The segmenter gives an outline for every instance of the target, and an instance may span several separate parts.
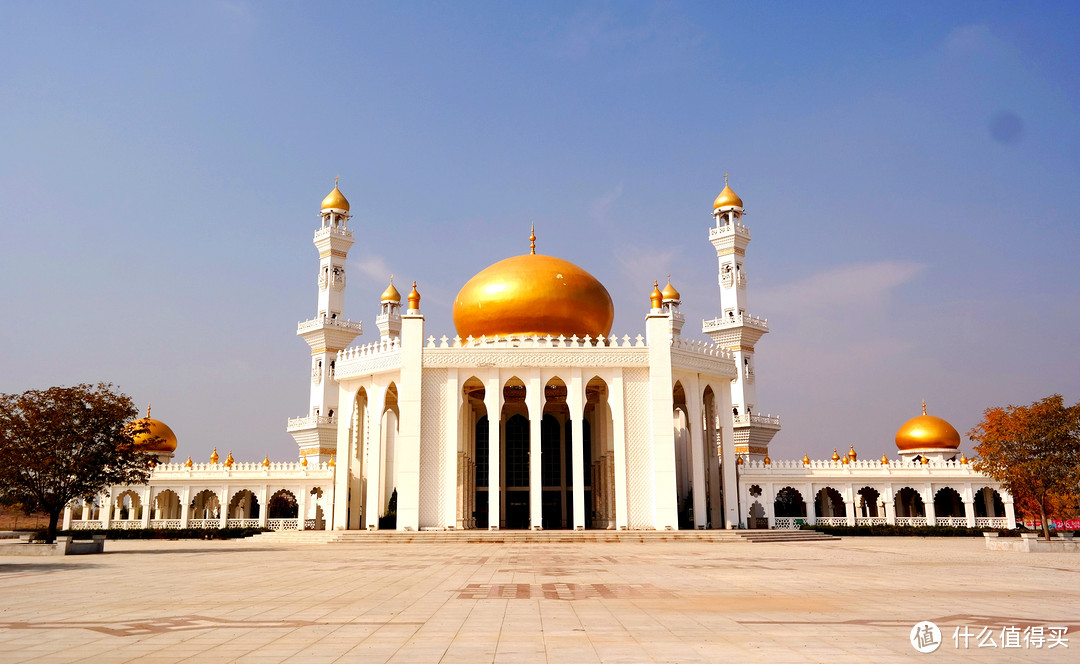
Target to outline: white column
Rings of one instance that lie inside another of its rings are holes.
[[[705,529],[708,519],[706,497],[706,465],[704,436],[701,398],[699,376],[695,374],[684,381],[684,389],[687,399],[688,416],[689,420],[688,427],[690,439],[692,470],[692,489],[694,520],[694,527],[698,529]]]
[[[648,342],[650,410],[653,470],[654,528],[661,530],[678,528],[678,512],[674,429],[672,425],[673,405],[673,385],[671,363],[670,328],[668,314],[651,314],[646,317],[646,330]]]
[[[849,485],[845,490],[845,507],[847,526],[855,526],[856,520],[854,498],[854,493],[852,487]]]
[[[395,442],[396,485],[398,490],[397,507],[397,531],[419,530],[421,405],[422,365],[424,317],[417,312],[402,316],[400,382],[398,386],[399,434]]]
[[[584,530],[586,509],[585,500],[584,436],[583,422],[585,401],[585,388],[580,369],[572,369],[568,388],[567,403],[570,413],[571,425],[573,511],[572,523],[575,530]]]
[[[450,368],[448,374],[444,396],[447,411],[447,418],[443,453],[444,459],[444,474],[442,483],[445,494],[444,511],[439,517],[439,526],[452,529],[457,526],[458,508],[464,509],[463,495],[459,495],[459,487],[463,485],[463,454],[459,457],[461,427],[459,421],[463,399],[457,368]]]
[[[526,394],[526,401],[528,409],[530,430],[529,487],[530,513],[530,527],[534,530],[542,530],[542,514],[543,510],[542,491],[542,453],[541,428],[545,398],[544,391],[544,384],[538,370],[534,370],[528,379]]]
[[[228,511],[230,496],[229,491],[229,487],[227,484],[221,487],[221,493],[219,499],[219,528],[223,529],[227,527]]]
[[[621,369],[615,369],[609,381],[609,402],[612,414],[614,467],[614,475],[613,479],[615,492],[615,525],[617,530],[628,529],[627,498],[625,412],[623,376]]]
[[[305,528],[305,525],[307,513],[308,487],[303,484],[299,489],[300,495],[297,496],[298,507],[297,524],[297,530],[302,532]]]
[[[180,526],[183,530],[189,527],[191,503],[192,499],[190,486],[185,485],[181,493],[181,503]]]
[[[383,461],[382,456],[382,442],[383,412],[387,387],[383,385],[372,385],[368,397],[368,418],[370,439],[367,443],[368,453],[366,467],[363,468],[363,475],[366,480],[366,496],[362,514],[364,526],[369,530],[378,530],[380,512],[383,508],[382,501],[383,490],[381,483]],[[351,514],[347,528],[360,527],[361,522],[355,514]]]
[[[734,449],[734,436],[733,421],[731,416],[732,402],[731,388],[730,384],[719,386],[716,391],[718,418],[720,422],[722,491],[724,507],[724,520],[725,528],[745,527],[745,511],[740,507],[736,471],[737,467]],[[767,506],[771,513],[772,508]]]
[[[801,488],[801,492],[806,505],[807,517],[807,522],[812,525],[816,524],[818,515],[816,508],[816,496],[812,484],[808,484]]]
[[[114,509],[116,488],[114,487],[110,487],[109,495],[101,494],[100,499],[102,504],[102,508],[100,516],[101,520],[102,529],[108,529],[110,525],[112,517],[112,510]]]
[[[270,492],[270,488],[268,484],[263,484],[258,497],[260,509],[259,512],[259,527],[265,529],[268,525],[268,503]]]
[[[143,507],[140,519],[142,528],[149,528],[149,522],[151,517],[153,506],[151,499],[152,497],[152,488],[148,485],[141,490],[141,500]]]
[[[500,477],[501,461],[500,457],[501,447],[500,435],[501,431],[501,419],[503,399],[502,390],[502,382],[496,370],[485,382],[485,405],[488,415],[488,458],[489,462],[488,481],[488,499],[489,503],[488,516],[489,530],[498,530],[500,526],[500,498],[501,486]]]
[[[1005,510],[1005,515],[1007,522],[1006,528],[1010,529],[1016,529],[1016,519],[1013,499],[1010,494],[1003,494],[1003,503]]]
[[[928,484],[925,486],[924,503],[927,521],[928,525],[932,526],[936,525],[936,512],[934,504],[934,498],[935,498],[932,486]]]
[[[335,458],[335,469],[332,487],[337,488],[340,482],[340,495],[347,497],[351,476],[361,477],[362,469],[362,453],[354,454],[353,449],[358,443],[351,435],[352,423],[355,417],[356,401],[359,384],[339,384],[337,419],[337,440]],[[332,514],[326,514],[327,520],[347,528],[348,514],[359,511],[361,503],[361,483],[352,481],[354,492],[351,501],[343,500],[341,504],[332,503]]]
[[[766,486],[762,496],[766,515],[768,519],[768,528],[775,528],[775,510],[776,490],[773,484],[769,483]],[[748,495],[748,490],[747,493],[742,495]]]
[[[72,509],[69,503],[64,509],[61,530],[70,530],[71,526],[72,518]]]

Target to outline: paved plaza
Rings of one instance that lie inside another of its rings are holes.
[[[298,544],[246,541],[109,541],[103,555],[42,558],[0,557],[0,662],[24,662],[557,662],[875,662],[920,657],[942,660],[1075,662],[1080,651],[1080,555],[986,552],[982,539],[850,538],[813,543],[673,542]],[[1002,648],[1001,629],[1068,626],[1068,646]],[[910,643],[911,627],[925,619],[938,624],[943,642],[936,652],[921,656]],[[976,637],[957,649],[952,637],[957,628],[992,631],[995,646],[977,647]]]

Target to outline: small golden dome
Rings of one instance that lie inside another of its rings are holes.
[[[185,463],[185,467],[191,468],[193,465],[192,459],[190,454]]]
[[[661,292],[663,301],[677,301],[681,299],[680,294],[670,282],[670,277],[664,289]]]
[[[334,189],[323,199],[321,206],[321,210],[334,209],[339,209],[347,212],[351,209],[349,203],[337,186],[335,185]]]
[[[651,309],[658,309],[662,307],[663,295],[658,286],[658,281],[654,281],[654,288],[650,296]]]
[[[456,295],[453,308],[453,319],[459,336],[463,338],[502,335],[520,335],[597,337],[609,335],[614,316],[614,306],[609,293],[597,279],[581,268],[565,260],[540,254],[525,254],[502,260],[484,269],[469,280]]]
[[[968,460],[966,456],[962,453],[960,459],[960,464],[963,465],[967,465],[969,460]]]
[[[810,464],[810,460],[807,454],[804,454],[803,460],[802,461],[804,465],[808,465]]]
[[[771,465],[771,459],[767,454],[764,458],[764,464],[767,465]]]
[[[412,285],[412,289],[407,297],[409,304],[409,310],[419,310],[419,305],[421,297],[417,289],[417,284],[415,280]]]
[[[381,302],[400,302],[401,296],[399,292],[394,285],[391,277],[390,283],[385,291],[381,294],[380,299]]]
[[[834,452],[831,458],[833,462],[839,461],[840,457],[838,453],[836,448],[834,448]]]
[[[923,465],[928,465],[929,463],[929,458],[925,456],[921,456],[920,458]]]
[[[301,464],[304,468],[305,467],[308,465],[308,461],[307,457],[304,457],[301,462]]]
[[[881,464],[883,465],[887,465],[888,463],[888,459],[885,453],[883,453],[881,460]]]
[[[943,419],[933,416],[927,415],[924,401],[923,408],[923,414],[909,420],[899,428],[895,436],[895,442],[899,450],[904,451],[922,449],[958,449],[960,445],[960,436],[956,429],[949,423]]]
[[[160,454],[172,454],[177,448],[177,439],[171,428],[159,420],[150,418],[148,408],[148,415],[132,422],[127,427],[129,431],[143,430],[132,435],[132,439],[135,446],[141,452]]]
[[[227,457],[224,465],[227,467],[231,468],[235,462],[232,454],[231,451],[230,451]]]
[[[210,457],[210,463],[213,464],[217,464],[219,459],[219,457],[215,446]]]
[[[335,459],[333,456],[328,462],[327,465],[330,467],[334,467],[336,466]]]
[[[853,461],[857,460],[857,455],[855,450],[854,449],[853,445],[851,445],[847,456]]]
[[[744,460],[741,456],[737,458],[736,463],[737,466],[740,466],[744,464]]]
[[[841,459],[841,463],[847,465],[850,461],[849,457],[846,453]]]
[[[734,207],[744,208],[742,199],[733,191],[727,183],[727,175],[725,175],[725,186],[714,202],[714,210],[726,207],[736,206]]]
[[[267,456],[265,456],[263,461],[262,464],[263,467],[269,467],[270,463],[269,459],[267,454]]]

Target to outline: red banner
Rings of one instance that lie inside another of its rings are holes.
[[[1049,529],[1064,530],[1080,530],[1080,520],[1063,520],[1055,519],[1048,522]],[[1037,520],[1023,520],[1024,527],[1030,529],[1038,529],[1042,527],[1041,521]]]

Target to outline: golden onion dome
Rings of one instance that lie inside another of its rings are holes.
[[[899,450],[904,451],[922,449],[958,449],[960,445],[960,436],[956,429],[949,423],[943,419],[925,414],[925,402],[923,408],[923,414],[909,420],[900,427],[895,436],[895,442]]]
[[[321,210],[334,209],[340,209],[347,212],[351,209],[348,201],[337,186],[335,185],[334,189],[323,199],[321,206]]]
[[[502,335],[579,336],[607,336],[610,332],[614,316],[614,306],[608,291],[597,279],[581,268],[567,261],[555,257],[531,253],[502,260],[479,272],[464,285],[455,298],[453,316],[458,335],[463,338]]]
[[[840,457],[838,453],[836,448],[834,448],[834,452],[831,458],[832,461],[835,462],[840,460]]]
[[[391,281],[388,287],[382,294],[380,298],[382,302],[392,301],[393,302],[400,302],[401,296],[391,280]]]
[[[214,447],[212,453],[210,457],[210,464],[217,464],[219,460],[219,455],[218,455],[216,447]]]
[[[802,462],[805,466],[810,464],[810,460],[807,454],[804,454],[804,456]]]
[[[740,208],[744,207],[742,199],[727,185],[725,177],[725,186],[714,202],[714,210],[726,207],[736,206]]]
[[[852,461],[858,460],[857,459],[857,454],[855,450],[854,449],[853,445],[851,445],[849,450],[848,455]]]
[[[133,442],[138,451],[158,454],[173,453],[177,448],[177,439],[171,428],[159,420],[150,418],[149,415],[134,421],[128,425],[130,431],[142,430],[133,435]]]
[[[412,289],[407,296],[410,310],[418,310],[421,297],[417,289],[417,282],[413,280]]]
[[[680,294],[671,283],[669,278],[668,282],[664,289],[661,292],[663,301],[681,300]]]
[[[654,280],[654,288],[650,295],[650,303],[652,309],[660,309],[662,305],[663,295],[658,286],[658,282]]]

